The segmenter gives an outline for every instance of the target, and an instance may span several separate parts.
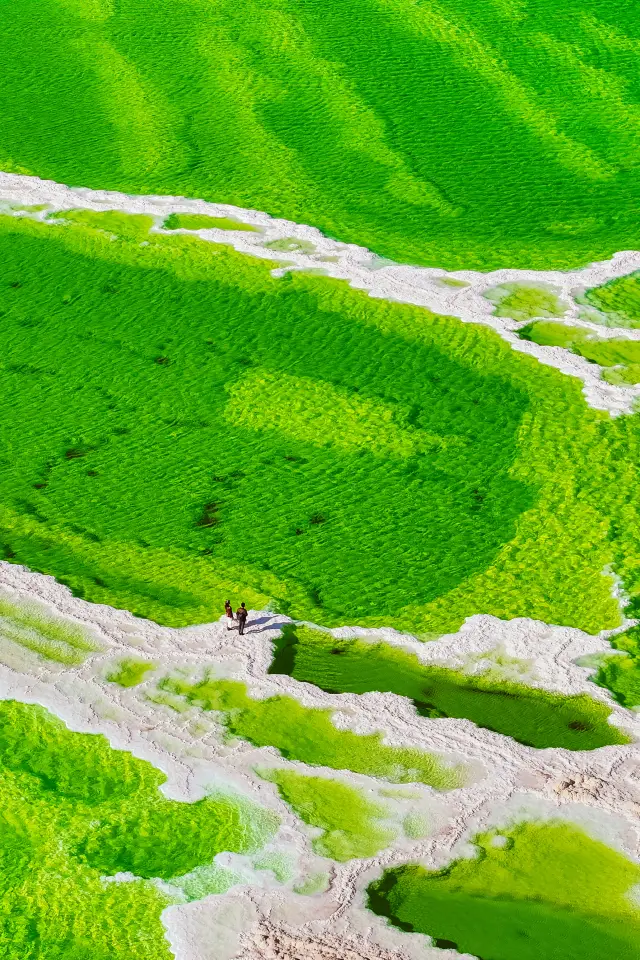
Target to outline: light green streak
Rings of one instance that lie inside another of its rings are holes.
[[[373,857],[395,839],[397,832],[381,824],[388,812],[383,805],[373,803],[366,798],[363,793],[340,782],[323,778],[305,776],[290,770],[269,770],[263,769],[258,771],[261,777],[276,784],[281,797],[306,824],[324,830],[323,835],[313,841],[313,849],[317,854],[342,862],[353,859]]]

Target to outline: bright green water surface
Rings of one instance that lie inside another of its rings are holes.
[[[638,589],[639,417],[610,418],[585,406],[580,383],[513,351],[490,331],[404,305],[375,301],[334,281],[313,277],[271,278],[268,265],[186,235],[150,235],[151,218],[77,212],[43,223],[7,217],[0,219],[0,305],[3,327],[0,444],[0,546],[5,557],[54,575],[88,600],[109,603],[175,626],[212,620],[230,595],[258,610],[271,601],[284,613],[328,625],[394,623],[413,632],[452,630],[478,609],[502,617],[525,616],[597,630],[621,623],[605,567],[614,567],[632,598]]]
[[[640,341],[628,340],[621,337],[601,339],[584,327],[576,327],[544,321],[539,321],[528,325],[518,331],[520,337],[543,345],[559,346],[568,348],[592,362],[605,366],[624,365],[636,365],[640,363]]]
[[[466,718],[481,726],[512,737],[522,743],[538,748],[557,747],[574,750],[588,750],[609,744],[630,742],[626,735],[608,723],[609,708],[585,695],[566,696],[532,688],[491,674],[470,675],[441,666],[422,664],[416,656],[380,643],[337,639],[328,634],[299,627],[289,627],[284,628],[282,637],[276,641],[276,654],[268,672],[287,674],[301,681],[312,683],[331,693],[385,691],[411,698],[421,716]]]
[[[271,278],[268,265],[187,235],[150,235],[151,218],[66,211],[63,224],[5,217],[0,220],[0,307],[3,330],[0,388],[0,546],[4,557],[56,576],[77,594],[176,626],[215,619],[228,595],[261,609],[269,602],[298,618],[323,623],[395,624],[415,632],[451,631],[478,609],[506,618],[520,615],[597,630],[620,623],[619,611],[603,569],[612,564],[632,597],[638,589],[639,420],[587,409],[579,383],[514,351],[490,331],[408,306],[378,301],[322,277]]]
[[[332,721],[332,709],[305,707],[292,697],[279,695],[259,700],[248,697],[245,684],[236,681],[207,678],[197,683],[177,678],[169,678],[161,683],[163,689],[205,710],[221,711],[221,721],[230,735],[247,740],[258,747],[273,746],[285,757],[308,764],[346,770],[382,778],[395,783],[422,782],[442,791],[463,785],[467,778],[463,768],[449,766],[433,755],[418,749],[390,746],[383,743],[381,734],[358,735],[347,729],[338,729]]]
[[[0,636],[37,654],[42,658],[69,666],[80,666],[91,652],[98,652],[99,646],[95,639],[90,637],[80,626],[47,613],[37,604],[16,603],[5,596],[0,596]]]
[[[621,656],[615,655],[606,658],[593,678],[596,683],[609,689],[615,698],[624,706],[630,708],[640,708],[640,627],[636,626],[623,633],[616,635],[610,639],[611,646],[625,655]]]
[[[171,900],[146,878],[157,877],[168,880],[211,862],[218,851],[251,853],[274,835],[278,822],[275,815],[239,799],[222,795],[208,797],[192,804],[166,800],[158,789],[166,777],[147,762],[111,748],[104,737],[75,733],[42,708],[3,700],[0,709],[0,954],[10,960],[168,960],[171,956],[159,915]],[[107,882],[102,879],[129,870],[137,879],[132,882]]]
[[[534,322],[519,330],[518,337],[543,345],[564,347],[594,363],[604,366],[603,378],[612,383],[633,384],[640,382],[640,342],[617,337],[608,339],[600,339],[586,328],[566,325],[542,320]]]
[[[106,678],[109,682],[113,682],[123,687],[128,688],[139,685],[144,679],[146,674],[155,667],[153,663],[132,658],[125,658],[120,661],[107,673]]]
[[[576,299],[587,308],[585,312],[587,319],[609,326],[636,328],[640,326],[640,273],[634,273],[611,281],[599,287],[590,289]]]
[[[342,239],[363,244],[395,260],[480,269],[508,267],[561,268],[603,259],[617,250],[637,248],[640,181],[635,156],[640,125],[640,29],[635,5],[589,0],[490,0],[261,0],[205,2],[197,0],[1,0],[9,15],[0,38],[0,86],[0,168],[91,187],[203,197],[255,208],[317,226]]]
[[[540,317],[563,317],[566,311],[566,307],[556,295],[554,288],[548,285],[538,284],[525,285],[516,283],[506,283],[484,292],[484,296],[497,304],[493,312],[495,316],[511,318],[516,321],[522,321]]]
[[[477,858],[457,860],[441,871],[429,871],[419,866],[403,866],[385,871],[381,878],[368,887],[369,907],[401,928],[431,935],[437,947],[453,949],[487,960],[603,960],[606,956],[620,960],[636,960],[640,955],[640,909],[628,894],[640,880],[640,867],[571,825],[559,823],[543,825],[524,823],[509,831],[488,833],[476,838]]]
[[[165,229],[175,230],[180,229],[191,230],[210,229],[214,228],[235,231],[243,231],[256,232],[256,228],[254,227],[229,218],[219,217],[214,217],[201,214],[171,213],[162,224]]]
[[[370,801],[361,791],[334,780],[318,777],[309,777],[290,770],[272,769],[258,771],[263,778],[275,783],[282,798],[304,822],[324,832],[312,842],[314,851],[320,855],[342,862],[357,858],[373,857],[392,842],[398,832],[381,822],[387,814],[384,805]]]

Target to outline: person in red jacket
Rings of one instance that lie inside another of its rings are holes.
[[[244,602],[242,602],[240,607],[236,610],[236,616],[238,624],[239,635],[243,635],[246,622],[248,616],[248,612]]]

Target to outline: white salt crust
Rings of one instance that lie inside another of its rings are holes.
[[[33,212],[15,211],[16,215],[27,215],[43,220],[48,212],[78,209],[146,214],[156,218],[155,232],[162,232],[161,224],[170,213],[194,213],[237,220],[254,228],[257,232],[208,229],[181,231],[196,234],[206,241],[226,244],[243,253],[283,264],[271,272],[277,276],[292,270],[309,270],[348,282],[352,287],[366,291],[371,297],[421,306],[436,313],[457,317],[465,322],[480,323],[497,331],[513,348],[582,381],[585,398],[591,407],[607,411],[613,416],[633,412],[640,385],[610,385],[601,379],[602,368],[563,348],[543,346],[519,339],[516,332],[523,324],[512,319],[493,317],[494,304],[483,295],[489,290],[506,283],[552,285],[567,309],[565,322],[577,323],[603,338],[618,336],[640,340],[640,330],[605,328],[578,318],[581,309],[573,297],[588,289],[640,269],[640,251],[621,251],[608,260],[570,271],[500,270],[487,273],[463,270],[450,273],[438,268],[417,267],[387,262],[365,248],[327,238],[316,228],[282,219],[276,219],[263,212],[195,199],[167,196],[134,196],[121,193],[68,186],[30,176],[0,172],[0,204],[7,212],[11,207],[47,204],[50,211]],[[279,240],[293,240],[306,249],[278,251],[266,246]],[[446,278],[464,281],[468,287],[451,289],[441,282]]]
[[[233,791],[279,813],[283,824],[269,848],[286,856],[293,866],[294,879],[279,885],[271,873],[257,870],[250,858],[221,855],[217,860],[246,876],[246,884],[195,903],[169,907],[162,916],[176,960],[209,960],[294,958],[304,942],[321,960],[351,955],[386,959],[389,952],[402,957],[444,959],[425,937],[398,932],[365,909],[364,888],[384,867],[411,860],[439,869],[457,855],[468,855],[470,837],[489,826],[506,826],[523,818],[565,817],[636,860],[640,854],[640,785],[637,743],[578,753],[560,749],[535,750],[463,720],[420,718],[409,701],[390,693],[332,695],[286,676],[268,675],[273,642],[287,618],[265,611],[252,611],[246,636],[227,632],[224,620],[182,629],[164,628],[120,610],[79,600],[54,579],[2,561],[0,565],[0,596],[81,626],[102,648],[77,668],[51,663],[0,636],[0,698],[43,704],[75,731],[103,733],[115,749],[125,749],[163,769],[168,779],[162,791],[175,800],[194,801],[214,788]],[[191,706],[182,714],[146,699],[161,677],[180,669],[197,679],[207,670],[245,682],[254,698],[287,693],[306,706],[333,708],[336,726],[362,733],[381,731],[387,744],[418,747],[441,757],[445,763],[464,763],[472,776],[467,786],[443,794],[423,785],[394,788],[404,795],[396,799],[378,793],[391,785],[374,778],[286,761],[272,748],[256,748],[244,742],[225,743],[216,717]],[[611,722],[640,739],[640,716],[617,705],[606,692],[588,681],[590,670],[575,664],[575,659],[611,651],[605,634],[598,636],[521,618],[507,622],[482,614],[470,618],[457,633],[426,644],[389,628],[373,631],[347,626],[330,632],[335,636],[363,636],[403,647],[424,661],[471,669],[493,666],[536,686],[565,693],[587,692],[612,707]],[[300,822],[280,799],[274,785],[257,777],[255,767],[292,767],[374,791],[396,824],[408,811],[426,816],[429,829],[425,839],[399,839],[376,857],[337,865],[316,856],[310,847],[315,832]],[[157,668],[137,687],[125,689],[104,678],[123,656],[153,660]],[[326,892],[304,897],[292,890],[305,877],[323,870],[331,876]]]

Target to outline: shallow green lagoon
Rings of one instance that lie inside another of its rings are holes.
[[[3,325],[0,444],[0,544],[4,557],[58,577],[79,595],[177,626],[216,619],[227,595],[326,625],[394,623],[415,632],[448,632],[478,610],[507,618],[520,615],[596,630],[620,624],[619,612],[603,569],[612,564],[634,597],[640,575],[640,556],[634,532],[639,501],[638,417],[610,418],[586,407],[579,383],[512,350],[491,331],[410,307],[377,301],[328,279],[296,276],[275,280],[265,264],[189,236],[150,234],[151,218],[66,211],[63,222],[5,218],[0,221],[0,307]]]
[[[107,680],[126,688],[137,686],[142,682],[149,671],[154,669],[155,665],[151,662],[144,661],[133,658],[124,658],[113,666],[106,675]]]
[[[274,814],[232,796],[211,796],[191,804],[166,800],[158,789],[167,777],[147,762],[111,748],[104,737],[73,732],[43,708],[4,700],[0,707],[0,951],[6,960],[117,960],[169,960],[171,955],[159,914],[171,902],[167,894],[146,879],[155,877],[170,880],[211,862],[220,851],[249,853],[257,850],[274,835],[278,822]],[[106,882],[102,879],[129,870],[137,879],[132,882]]]
[[[291,770],[279,769],[259,770],[260,776],[276,784],[281,797],[304,822],[323,831],[312,843],[315,853],[340,862],[374,856],[390,844],[398,833],[383,822],[388,813],[384,805],[370,800],[361,791],[334,780],[318,777],[309,777]]]
[[[603,378],[609,382],[620,384],[632,384],[640,382],[640,342],[617,337],[608,339],[601,339],[586,328],[567,325],[542,320],[529,324],[518,331],[518,337],[543,345],[564,347],[592,362],[603,366]]]
[[[519,322],[540,317],[563,317],[566,311],[566,305],[559,299],[553,286],[546,284],[533,284],[505,283],[484,292],[484,296],[496,304],[494,315],[500,317],[507,317]]]
[[[634,273],[611,281],[599,287],[588,290],[581,296],[576,297],[577,301],[586,307],[585,314],[587,319],[609,326],[635,328],[640,327],[640,273]]]
[[[441,666],[424,666],[416,656],[380,643],[336,639],[329,634],[304,628],[287,626],[276,644],[276,651],[269,673],[285,673],[298,680],[312,683],[331,693],[385,691],[411,698],[419,714],[428,717],[447,717],[466,718],[480,726],[511,737],[527,745],[539,748],[558,747],[574,750],[591,750],[607,744],[629,742],[628,737],[606,721],[612,711],[603,704],[585,695],[565,696],[536,689],[490,674],[471,675]]]
[[[234,231],[256,232],[256,228],[233,219],[222,217],[214,217],[202,214],[171,213],[163,223],[164,229],[173,230],[179,229],[193,231],[204,229],[218,229]]]
[[[360,243],[396,260],[460,268],[532,267],[557,269],[606,258],[616,250],[638,247],[637,210],[640,182],[634,157],[640,125],[637,16],[632,4],[612,7],[601,0],[567,0],[560,11],[556,0],[444,0],[416,3],[410,0],[252,0],[246,2],[186,0],[13,0],[0,42],[3,70],[0,85],[0,168],[91,187],[200,197],[247,206],[315,225],[340,239]]]
[[[246,740],[258,747],[273,746],[286,758],[314,766],[324,766],[339,770],[347,770],[384,779],[394,783],[424,783],[440,790],[450,790],[462,785],[470,778],[464,767],[451,765],[441,758],[419,749],[390,746],[384,743],[381,733],[359,735],[348,729],[339,729],[332,721],[332,709],[305,707],[292,697],[280,695],[257,699],[248,696],[245,683],[208,677],[196,683],[177,677],[164,679],[160,685],[161,689],[202,709],[220,712],[220,719],[230,736]]]
[[[5,595],[0,595],[0,637],[31,651],[44,659],[70,666],[80,666],[89,654],[99,650],[99,643],[79,625],[48,613],[37,603],[26,604],[14,602]]]
[[[640,707],[640,627],[636,626],[610,639],[611,647],[621,652],[622,656],[616,655],[606,657],[593,678],[596,683],[609,689],[618,702],[624,706],[631,709]]]
[[[620,960],[638,960],[640,933],[640,910],[629,894],[640,879],[639,866],[571,825],[559,823],[546,824],[524,823],[508,831],[495,831],[476,838],[477,857],[457,860],[441,871],[429,871],[419,866],[403,866],[388,870],[368,888],[369,907],[403,929],[431,935],[436,945],[490,960],[598,960],[608,956]]]

